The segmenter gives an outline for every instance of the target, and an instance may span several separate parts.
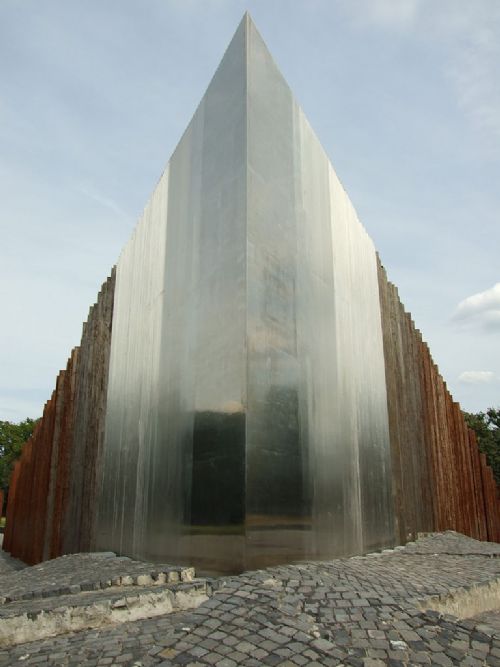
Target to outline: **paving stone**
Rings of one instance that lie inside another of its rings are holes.
[[[432,660],[433,664],[442,665],[440,666],[447,667],[453,664],[451,660],[443,653],[435,653],[433,654],[432,655]],[[430,658],[429,661],[430,663]]]
[[[327,652],[335,648],[335,644],[325,639],[319,638],[312,641],[311,645],[318,650]]]
[[[417,652],[409,652],[409,659],[411,663],[422,664],[431,664],[431,659],[430,654],[421,651]]]
[[[319,664],[325,667],[342,664],[355,667],[430,663],[444,667],[451,664],[500,666],[500,626],[495,612],[465,620],[423,609],[418,600],[445,597],[455,591],[484,586],[500,576],[500,546],[477,542],[451,532],[427,537],[403,548],[373,556],[276,567],[218,580],[212,584],[213,596],[197,610],[176,613],[89,631],[82,631],[0,650],[0,666],[60,664],[79,667],[114,664],[139,667],[185,665],[195,667],[219,664],[223,667],[270,665],[302,666]],[[0,604],[0,616],[10,606],[17,605],[27,613],[36,614],[37,604],[62,605],[68,596],[76,600],[84,595],[103,600],[111,588],[127,584],[127,595],[140,581],[158,587],[160,577],[181,580],[181,572],[167,565],[161,573],[157,567],[111,556],[97,560],[98,556],[75,555],[83,565],[80,573],[69,572],[71,560],[57,559],[59,563],[50,562],[35,574],[26,573],[33,568],[3,569],[0,557],[0,590],[9,590],[12,598]],[[82,584],[90,591],[82,594]],[[61,577],[54,577],[61,567]],[[38,576],[40,585],[34,585]]]
[[[279,665],[283,661],[282,657],[276,654],[270,654],[263,658],[263,664],[269,665],[272,666]]]

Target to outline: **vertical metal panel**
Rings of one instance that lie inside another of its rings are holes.
[[[140,504],[148,491],[143,479],[143,463],[154,437],[156,426],[156,414],[153,402],[158,395],[160,325],[161,321],[166,217],[159,215],[163,190],[168,187],[168,170],[161,179],[153,200],[146,208],[142,219],[121,255],[117,266],[110,363],[101,499],[99,510],[97,544],[102,544],[102,534],[109,545],[121,552],[134,553],[136,541],[142,539]]]
[[[247,566],[300,557],[356,553],[394,542],[388,425],[380,309],[375,251],[321,147],[254,27],[250,24],[248,43],[248,254],[247,284],[248,324],[247,511]]]
[[[246,436],[246,496],[247,530],[246,565],[251,568],[262,562],[296,559],[308,546],[303,533],[311,524],[310,509],[306,508],[309,481],[304,474],[304,445],[300,430],[300,363],[298,358],[297,303],[298,280],[297,211],[295,206],[294,109],[291,93],[254,28],[249,24],[247,66],[248,125],[247,286],[248,410]]]
[[[176,553],[178,560],[191,560],[193,552],[205,567],[241,567],[244,512],[244,439],[246,392],[245,325],[246,258],[245,253],[246,223],[246,185],[245,28],[243,24],[237,32],[170,164],[165,286],[165,308],[162,321],[160,446],[158,450],[154,482],[157,497],[163,498],[164,508],[157,503],[150,527],[154,540],[153,556]]]
[[[332,207],[332,241],[334,276],[336,355],[337,361],[336,386],[332,398],[340,407],[341,430],[337,441],[342,444],[348,457],[348,476],[353,480],[344,493],[352,504],[354,497],[359,497],[359,521],[361,535],[352,533],[353,552],[365,551],[394,543],[394,527],[387,403],[376,254],[373,243],[360,223],[345,192],[330,166],[330,187]],[[351,512],[345,507],[345,523],[349,522]]]
[[[190,561],[195,553],[207,568],[241,567],[244,512],[244,448],[246,385],[245,337],[246,243],[246,99],[245,24],[241,24],[194,117],[183,136],[133,236],[118,262],[106,429],[104,470],[100,503],[98,546],[141,557]]]

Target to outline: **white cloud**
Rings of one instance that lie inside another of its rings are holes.
[[[459,303],[453,316],[454,321],[462,323],[478,325],[488,330],[500,330],[500,283],[496,283],[494,286],[484,291],[472,295],[463,300]]]
[[[493,382],[495,378],[495,374],[490,371],[464,371],[459,375],[458,380],[463,383],[468,384],[482,384],[489,383]]]
[[[498,39],[498,31],[500,27],[500,14],[491,20],[491,25],[477,25],[464,34],[464,44],[455,50],[454,57],[448,66],[447,73],[454,88],[458,105],[462,111],[479,131],[490,137],[500,140],[500,90],[498,86],[498,78],[500,74],[500,43]]]
[[[395,30],[405,29],[414,23],[424,0],[379,0],[348,0],[342,4],[344,8],[355,23],[361,25],[372,26]]]
[[[421,12],[421,26],[433,40],[443,46],[447,55],[442,67],[444,75],[449,83],[457,108],[475,129],[487,154],[497,159],[500,139],[500,90],[498,84],[500,76],[500,42],[498,38],[500,27],[500,3],[496,0],[482,0],[482,2],[470,2],[470,0],[442,0],[438,3],[425,0],[425,11]]]
[[[411,33],[417,40],[427,39],[445,48],[446,60],[440,65],[444,76],[448,81],[457,107],[483,140],[487,153],[497,159],[500,140],[500,88],[498,84],[500,77],[500,3],[496,0],[484,0],[477,2],[465,0],[369,0],[341,0],[341,7],[356,27],[372,30],[377,29]]]

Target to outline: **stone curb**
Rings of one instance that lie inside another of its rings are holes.
[[[29,608],[20,602],[7,605],[0,613],[0,647],[6,647],[56,636],[65,633],[123,623],[196,608],[211,597],[212,589],[207,581],[201,579],[188,582],[160,586],[139,586],[129,587],[125,590],[113,590],[112,594],[96,591],[64,596],[55,599],[41,600]]]

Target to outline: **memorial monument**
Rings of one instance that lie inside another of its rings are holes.
[[[110,550],[144,559],[192,563],[212,571],[238,571],[272,563],[358,554],[402,543],[419,533],[451,528],[480,539],[500,540],[499,507],[495,482],[409,315],[405,312],[380,263],[374,247],[319,142],[248,15],[244,17],[190,123],[182,137],[84,327],[81,347],[74,351],[40,423],[13,474],[4,548],[29,562],[81,550]]]

